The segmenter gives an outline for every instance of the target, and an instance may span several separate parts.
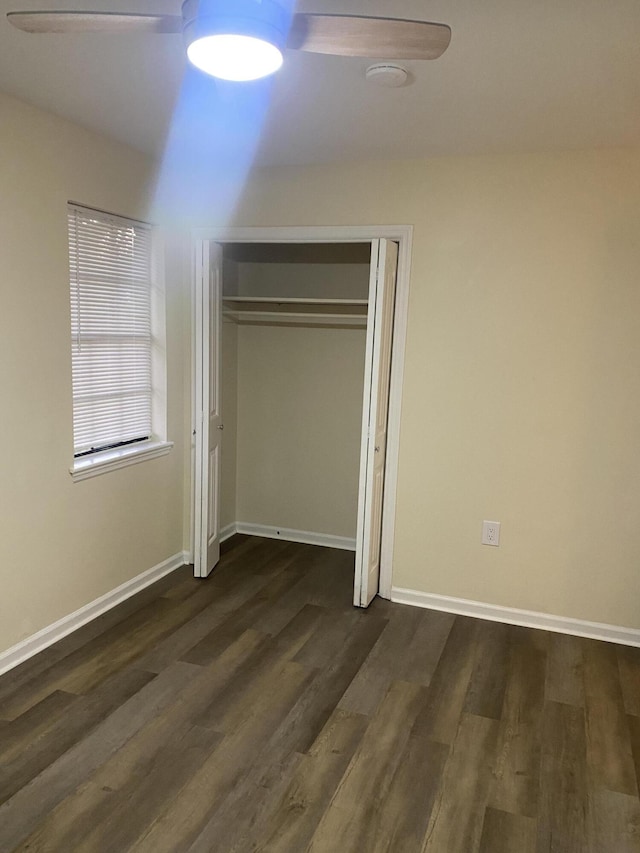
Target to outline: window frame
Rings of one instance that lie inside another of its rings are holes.
[[[73,457],[69,471],[75,483],[92,477],[168,454],[175,444],[167,439],[167,410],[166,325],[166,312],[164,254],[165,242],[163,234],[157,226],[74,202],[70,200],[67,205],[67,218],[70,211],[77,209],[107,221],[119,220],[124,223],[139,224],[149,229],[151,241],[151,287],[150,296],[151,306],[151,435],[149,439],[96,451]],[[69,250],[69,234],[67,228],[67,250]],[[72,407],[72,440],[73,436],[73,411]],[[69,274],[69,287],[72,278]],[[73,340],[70,334],[70,347]]]

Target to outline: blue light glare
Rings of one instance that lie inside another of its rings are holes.
[[[188,226],[212,224],[226,225],[231,221],[258,147],[272,87],[272,78],[246,83],[234,83],[217,80],[188,65],[167,139],[162,164],[158,178],[152,214],[155,222]]]
[[[274,78],[268,77],[248,82],[229,82],[211,77],[187,63],[181,90],[167,135],[162,163],[157,179],[151,214],[154,221],[174,228],[231,224],[260,144],[262,131],[268,109]],[[281,13],[285,15],[285,22],[280,27],[286,39],[296,0],[277,0]],[[221,8],[221,0],[201,0],[199,14],[210,13]],[[240,0],[227,0],[229,9],[238,12]],[[262,0],[242,0],[245,5],[261,4]]]

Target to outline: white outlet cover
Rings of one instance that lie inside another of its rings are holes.
[[[500,535],[500,522],[487,520],[484,520],[482,527],[482,544],[499,547]]]

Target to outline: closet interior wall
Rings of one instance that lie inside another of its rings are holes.
[[[237,522],[347,538],[355,542],[358,495],[366,326],[364,316],[352,326],[312,317],[291,322],[272,318],[276,305],[268,305],[269,321],[223,321],[222,380],[224,430],[221,477],[221,528]],[[352,300],[363,304],[368,297],[370,244],[254,246],[235,244],[225,247],[223,282],[224,296],[264,299]],[[283,309],[305,312],[307,305],[284,305]],[[339,310],[329,305],[319,307],[323,311]],[[366,304],[357,306],[365,314]]]

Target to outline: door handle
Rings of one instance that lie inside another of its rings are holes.
[[[224,426],[225,425],[222,424],[218,425],[217,429],[222,431],[223,429],[224,431]]]

